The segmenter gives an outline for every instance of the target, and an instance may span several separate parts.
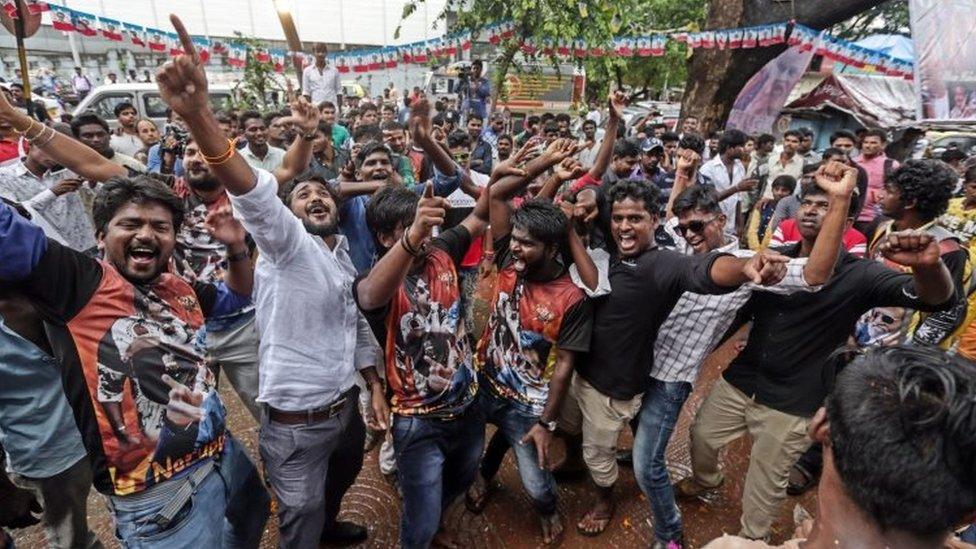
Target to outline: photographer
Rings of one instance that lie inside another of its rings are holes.
[[[74,118],[70,124],[72,135],[77,139],[110,161],[127,169],[133,173],[145,173],[147,169],[145,165],[131,157],[117,152],[111,147],[111,131],[106,121],[94,113],[86,112]]]
[[[462,97],[462,114],[466,120],[469,114],[475,114],[483,120],[487,118],[489,100],[491,96],[490,84],[487,78],[483,76],[483,61],[475,60],[471,63],[470,70],[462,69],[459,75],[459,92]]]
[[[154,173],[173,174],[179,177],[183,177],[183,164],[182,159],[188,136],[188,131],[182,118],[171,110],[166,109],[167,121],[164,127],[163,135],[159,143],[150,148],[148,152],[148,171]]]

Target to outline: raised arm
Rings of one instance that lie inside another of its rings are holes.
[[[933,306],[946,304],[953,297],[955,289],[951,273],[941,258],[941,250],[937,241],[924,231],[910,230],[891,233],[881,242],[878,248],[885,258],[895,263],[911,268],[915,284],[915,293],[920,301]]]
[[[431,136],[431,128],[430,105],[426,99],[419,99],[411,105],[408,125],[412,141],[423,150],[438,171],[447,176],[454,176],[458,168],[446,150],[439,146]]]
[[[812,286],[825,284],[830,278],[840,252],[852,195],[857,183],[857,169],[835,161],[817,170],[816,183],[827,192],[829,197],[828,209],[815,243],[803,272],[805,281]]]
[[[675,180],[669,196],[665,212],[665,221],[674,217],[673,210],[673,204],[676,199],[685,189],[694,184],[693,181],[701,159],[699,155],[691,150],[684,149],[679,152],[677,156],[677,166],[675,174]]]
[[[298,130],[298,134],[287,150],[281,165],[273,173],[279,185],[283,185],[297,177],[308,169],[312,156],[312,143],[321,113],[316,107],[302,96],[290,102],[291,114],[285,121],[293,124]]]
[[[510,233],[510,225],[511,208],[508,203],[509,199],[536,177],[546,170],[573,155],[577,149],[576,144],[568,139],[558,139],[552,142],[542,155],[526,164],[525,168],[516,172],[502,175],[496,182],[491,185],[491,222],[493,235],[497,239]],[[497,172],[503,169],[502,165],[511,165],[508,161],[499,166]],[[515,163],[519,158],[513,157]],[[497,176],[494,172],[493,178]]]
[[[129,175],[124,167],[113,163],[86,145],[47,126],[38,123],[10,105],[5,93],[0,93],[0,119],[25,136],[32,146],[39,148],[60,165],[71,170],[84,179],[103,182],[113,177]]]
[[[620,123],[623,121],[623,109],[626,105],[625,93],[618,91],[611,93],[608,103],[609,107],[609,117],[602,142],[593,166],[590,168],[589,173],[593,179],[600,180],[608,168],[612,155]]]
[[[185,54],[177,56],[164,64],[157,72],[156,80],[162,98],[174,111],[182,116],[201,151],[215,175],[232,195],[243,195],[254,188],[258,178],[244,159],[237,154],[233,144],[223,134],[209,105],[208,86],[205,72],[199,56],[183,24],[176,15],[171,15],[170,19],[180,39]]]
[[[229,206],[209,212],[205,220],[205,226],[208,232],[217,240],[225,245],[227,254],[228,270],[224,280],[226,286],[241,296],[250,296],[253,288],[253,267],[251,263],[246,242],[246,233],[244,227],[233,217],[232,210]]]
[[[387,251],[369,272],[367,276],[359,281],[356,288],[356,296],[359,307],[363,310],[368,311],[379,309],[389,303],[404,280],[411,266],[430,235],[433,227],[443,224],[448,204],[446,198],[433,196],[432,190],[429,186],[418,202],[414,221],[404,232],[400,241]]]
[[[553,200],[559,187],[565,182],[570,180],[574,180],[586,173],[585,169],[577,159],[573,158],[567,158],[556,165],[550,177],[536,195],[537,198]]]

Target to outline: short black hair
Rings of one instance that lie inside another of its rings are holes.
[[[531,199],[522,203],[522,205],[514,211],[511,217],[511,225],[526,231],[530,236],[540,241],[546,246],[554,246],[559,249],[566,240],[568,221],[560,208],[548,200],[536,199]]]
[[[736,129],[730,129],[723,132],[718,142],[718,152],[721,154],[731,148],[739,146],[744,146],[749,139],[748,135],[741,131]]]
[[[544,134],[550,132],[554,132],[558,133],[559,129],[558,124],[554,120],[550,120],[544,124],[542,132]]]
[[[240,131],[244,131],[246,128],[246,124],[249,120],[258,119],[265,123],[264,117],[259,113],[260,112],[253,110],[242,112],[239,117],[239,127]]]
[[[364,144],[373,141],[382,141],[383,137],[382,132],[377,124],[370,124],[368,125],[359,125],[352,133],[353,141],[358,144]]]
[[[760,147],[768,144],[775,143],[775,138],[772,134],[764,133],[759,135],[756,139],[756,143],[757,147]]]
[[[138,112],[132,103],[127,101],[119,103],[113,108],[114,115],[118,118],[123,110],[130,109],[134,111],[138,114]]]
[[[545,123],[555,118],[555,114],[548,112],[541,114],[540,121],[540,123]]]
[[[72,135],[77,139],[79,137],[81,127],[87,125],[96,124],[102,127],[107,132],[111,131],[106,121],[95,113],[91,112],[85,112],[73,118],[70,123]]]
[[[822,156],[823,161],[822,163],[827,161],[830,157],[835,156],[848,157],[847,153],[844,152],[837,148],[829,147],[823,151]]]
[[[858,141],[858,137],[852,132],[848,130],[839,130],[830,135],[830,143],[832,144],[838,139],[843,138],[850,139],[855,145]]]
[[[862,135],[862,140],[868,137],[877,137],[883,142],[888,142],[888,137],[887,133],[883,130],[875,128],[871,129],[867,129]]]
[[[633,137],[616,141],[613,148],[613,157],[641,157],[641,147],[639,141]]]
[[[364,115],[366,111],[375,111],[379,112],[378,108],[375,104],[371,103],[364,103],[360,108],[360,113]]]
[[[803,135],[799,130],[795,129],[791,129],[786,131],[783,135],[784,139],[791,136],[797,138],[798,140],[802,140],[803,136]]]
[[[660,138],[663,143],[678,142],[680,141],[680,137],[678,133],[671,131],[665,131]]]
[[[802,127],[798,128],[798,131],[805,137],[813,137],[816,135],[815,134],[811,128],[803,126],[805,127]]]
[[[483,123],[485,118],[475,113],[469,113],[468,116],[468,123],[472,120],[478,120],[482,122]]]
[[[457,130],[450,133],[447,137],[447,144],[448,148],[455,148],[459,147],[470,148],[471,144],[471,138],[468,133],[460,130]]]
[[[541,118],[537,115],[530,115],[526,120],[526,126],[537,124],[541,123]]]
[[[660,191],[657,186],[638,179],[622,179],[613,184],[608,193],[610,206],[616,202],[620,202],[628,198],[637,201],[643,201],[645,209],[653,216],[660,216],[660,208],[659,203]]]
[[[142,204],[149,203],[157,203],[169,209],[172,214],[174,232],[178,232],[183,221],[184,215],[183,201],[177,196],[167,184],[153,177],[142,175],[134,177],[115,177],[108,180],[97,192],[93,204],[93,218],[97,233],[104,233],[108,225],[115,216],[118,210],[130,203]]]
[[[280,113],[275,111],[271,111],[264,115],[263,119],[266,125],[270,127],[275,119],[283,117]]]
[[[597,125],[595,121],[591,119],[586,119],[582,124],[583,127],[588,126],[592,126],[595,128]]]
[[[972,166],[965,171],[964,178],[964,182],[967,183],[976,182],[976,166]]]
[[[961,161],[967,158],[967,155],[962,151],[958,149],[946,149],[941,155],[940,159],[944,162],[950,162]]]
[[[366,207],[365,215],[367,226],[379,247],[378,235],[392,233],[399,227],[409,227],[415,216],[418,197],[414,192],[401,186],[387,186],[372,196]]]
[[[928,222],[943,214],[946,210],[954,188],[958,181],[958,176],[950,166],[939,160],[907,160],[888,177],[886,183],[899,189],[902,201],[915,201],[915,208],[922,220]]]
[[[497,141],[506,140],[514,144],[514,139],[512,135],[508,134],[502,134],[498,136]]]
[[[675,216],[679,216],[685,212],[698,210],[709,213],[716,214],[722,213],[722,211],[715,188],[711,185],[692,185],[681,192],[676,198],[672,206],[672,211]]]
[[[389,147],[383,143],[378,141],[369,141],[362,146],[356,159],[357,164],[361,165],[369,156],[377,152],[385,153],[392,164],[393,158],[393,154]]]
[[[689,133],[679,139],[679,148],[691,150],[700,155],[703,154],[705,146],[705,141],[699,134]]]
[[[788,189],[790,193],[794,192],[796,188],[797,182],[796,178],[788,174],[784,174],[777,177],[773,180],[771,184],[771,188],[783,188]]]
[[[829,194],[814,182],[801,183],[801,200],[811,196],[825,196]],[[861,210],[862,202],[861,200],[851,199],[847,214],[847,218],[856,218]]]
[[[331,140],[333,133],[333,125],[321,119],[316,126],[316,132],[321,133]]]
[[[829,447],[846,495],[884,531],[905,531],[915,536],[940,540],[964,519],[971,518],[976,505],[976,395],[976,365],[935,346],[910,346],[875,347],[858,357],[838,374],[835,385],[825,403],[829,425]]]
[[[318,109],[321,110],[327,108],[336,109],[336,108],[335,104],[330,101],[323,101],[318,104]]]
[[[396,110],[395,107],[391,104],[384,104],[382,108],[383,111],[387,111],[394,112],[395,114]]]
[[[555,120],[558,122],[571,122],[571,117],[566,113],[560,113],[556,115]]]

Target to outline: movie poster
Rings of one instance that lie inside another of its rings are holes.
[[[915,83],[917,102],[917,113],[919,120],[959,120],[976,121],[976,38],[973,31],[976,20],[976,0],[911,0],[909,6],[915,54]]]

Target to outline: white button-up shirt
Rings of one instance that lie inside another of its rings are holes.
[[[245,195],[230,196],[235,214],[255,240],[260,255],[256,264],[253,296],[256,309],[256,322],[260,338],[259,355],[259,393],[256,400],[281,410],[301,411],[322,407],[332,402],[354,384],[357,370],[376,365],[380,359],[379,347],[365,319],[358,310],[351,290],[356,271],[349,256],[346,239],[338,234],[335,249],[330,249],[321,238],[308,233],[302,223],[277,197],[277,180],[268,172],[257,168],[257,185]]]
[[[266,170],[264,171],[272,172],[282,165],[286,152],[282,149],[268,145],[268,150],[264,157],[260,158],[251,151],[250,146],[246,146],[239,150],[238,154],[247,161],[252,168]]]
[[[740,160],[736,159],[734,162],[731,179],[727,168],[719,155],[702,165],[699,171],[720,193],[740,183],[745,177],[745,169]],[[741,194],[737,192],[720,203],[721,209],[726,216],[725,233],[730,236],[736,236],[736,228],[737,212]]]
[[[94,197],[92,189],[85,183],[75,191],[61,196],[55,195],[51,189],[63,179],[77,176],[68,170],[63,170],[54,174],[46,173],[40,178],[31,173],[20,160],[14,164],[0,167],[0,197],[20,203],[32,216],[33,222],[42,228],[47,236],[72,249],[82,251],[93,249],[96,245],[94,224],[85,205],[86,201],[90,204]]]
[[[302,91],[311,98],[311,102],[316,106],[325,101],[331,102],[339,109],[338,100],[338,96],[342,94],[342,87],[339,73],[335,68],[328,64],[321,70],[317,67],[313,64],[305,68],[302,75]]]
[[[693,383],[704,360],[713,350],[734,320],[737,312],[749,299],[753,291],[767,291],[783,295],[803,291],[810,292],[819,290],[822,286],[810,286],[802,275],[808,258],[793,258],[787,264],[787,273],[783,280],[772,286],[763,286],[748,282],[728,294],[708,295],[685,292],[679,299],[671,313],[661,326],[655,343],[651,376],[660,381]],[[676,251],[692,256],[693,251],[684,239],[677,235],[674,229],[678,222],[677,218],[672,218],[664,226],[676,243]],[[738,239],[732,238],[727,244],[715,251],[732,254],[738,257],[751,257],[756,252],[738,249]]]

